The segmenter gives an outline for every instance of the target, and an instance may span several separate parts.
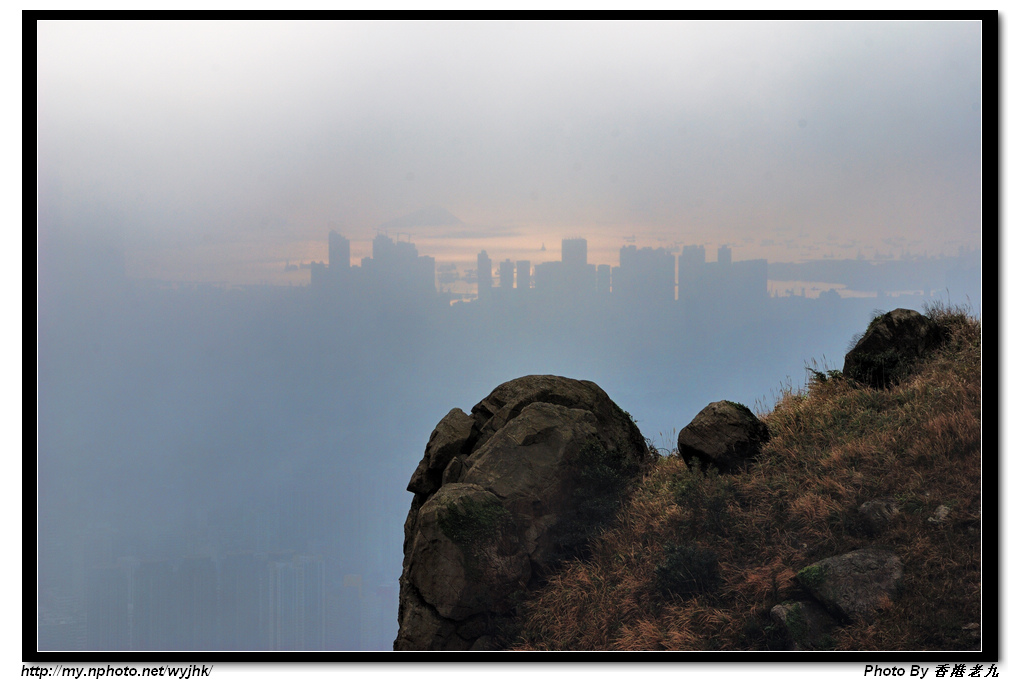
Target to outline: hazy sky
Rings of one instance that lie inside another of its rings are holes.
[[[704,243],[747,245],[735,258],[776,255],[755,250],[765,238],[845,247],[837,255],[853,254],[863,245],[937,253],[980,244],[981,35],[978,22],[562,22],[536,23],[186,22],[40,22],[39,26],[40,215],[65,229],[115,228],[124,238],[129,274],[250,282],[281,271],[282,262],[326,258],[326,233],[333,227],[354,240],[354,257],[368,255],[368,243],[379,224],[427,206],[443,206],[480,234],[539,234],[549,242],[599,229],[614,250],[631,234],[639,244]],[[442,248],[415,229],[419,250],[444,260]]]

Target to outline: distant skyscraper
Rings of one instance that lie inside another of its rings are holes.
[[[176,572],[170,560],[144,562],[138,567],[133,592],[133,632],[134,648],[142,650],[171,650],[179,648],[177,637],[179,633],[181,609],[177,597],[179,592]]]
[[[329,269],[346,268],[350,269],[350,241],[335,231],[330,231],[329,236]]]
[[[349,643],[352,648],[360,648],[362,640],[363,604],[362,575],[358,574],[346,574],[343,576],[340,600],[340,609],[344,616],[340,634],[342,640]]]
[[[350,241],[334,230],[329,233],[329,262],[313,262],[309,265],[312,288],[322,292],[343,293],[347,297],[369,295],[378,300],[392,301],[414,297],[419,299],[436,293],[436,275],[435,258],[428,256],[419,256],[414,244],[407,241],[395,241],[381,231],[372,241],[372,256],[361,259],[360,267],[352,267]]]
[[[300,605],[299,632],[299,647],[304,650],[320,650],[325,648],[326,624],[326,581],[325,564],[321,556],[298,556],[293,560],[298,571],[299,581],[297,597]]]
[[[655,248],[645,247],[638,250],[635,245],[627,245],[620,249],[620,265],[613,278],[613,292],[615,296],[625,296],[636,301],[672,302],[675,297],[675,267],[676,259],[672,253],[663,248]]]
[[[427,256],[419,256],[414,244],[408,242],[394,241],[387,235],[380,233],[373,239],[373,257],[362,259],[362,270],[374,291],[392,296],[413,293],[435,293],[435,258]]]
[[[531,285],[531,263],[527,260],[522,260],[516,262],[516,288],[521,289],[530,289]]]
[[[325,263],[313,261],[309,264],[310,274],[310,282],[312,286],[316,288],[326,286],[334,280],[327,276],[327,267]]]
[[[573,266],[585,266],[587,263],[587,243],[585,238],[573,238],[571,239],[563,239],[561,247],[561,261],[566,264]]]
[[[320,650],[324,648],[325,636],[325,581],[324,564],[321,557],[305,556],[296,556],[288,560],[271,561],[268,566],[270,601],[269,615],[271,648],[277,650]]]
[[[480,298],[487,296],[493,285],[492,274],[492,263],[485,250],[478,253],[477,262],[477,273],[478,293]]]
[[[500,279],[499,286],[502,289],[509,289],[513,287],[514,277],[514,264],[509,258],[500,263],[499,274]]]
[[[603,264],[597,266],[596,289],[597,293],[602,294],[609,294],[611,287],[611,266]]]
[[[588,297],[593,297],[596,291],[597,281],[596,266],[587,264],[587,243],[585,238],[562,239],[561,250],[561,261],[536,264],[534,268],[534,286],[537,294],[542,298],[570,305]]]
[[[690,266],[696,266],[705,263],[705,247],[702,245],[685,245],[679,258],[681,267]]]
[[[226,650],[265,649],[269,648],[268,636],[264,632],[268,626],[266,611],[261,598],[267,584],[268,575],[264,557],[260,558],[251,552],[238,552],[225,555],[221,563],[220,614],[220,645]]]
[[[178,602],[180,610],[180,628],[177,639],[179,648],[186,650],[208,650],[218,647],[217,636],[218,614],[216,569],[210,557],[188,557],[181,560],[177,570]]]
[[[678,299],[681,313],[690,320],[705,319],[709,315],[718,317],[721,310],[727,311],[730,318],[748,320],[761,315],[768,294],[767,285],[768,269],[766,259],[733,262],[730,246],[720,246],[717,252],[717,262],[705,262],[705,246],[688,245],[684,247],[678,263]]]
[[[132,648],[131,591],[132,567],[123,565],[92,566],[88,571],[87,612],[87,648],[94,650],[124,650]]]
[[[677,271],[677,297],[683,310],[688,312],[694,310],[697,305],[704,301],[709,291],[709,285],[706,281],[705,247],[701,245],[685,245],[678,258]]]

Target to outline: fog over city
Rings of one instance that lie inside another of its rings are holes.
[[[676,435],[707,403],[727,398],[766,412],[781,391],[803,387],[808,367],[839,369],[851,338],[865,329],[873,312],[943,301],[981,312],[982,25],[977,22],[43,22],[38,23],[38,643],[41,650],[389,650],[394,638],[408,481],[437,422],[454,406],[467,411],[501,382],[532,373],[592,380],[635,419],[644,436],[664,451],[676,446]]]

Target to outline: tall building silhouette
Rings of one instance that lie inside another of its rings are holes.
[[[339,634],[343,640],[351,643],[360,648],[363,644],[364,636],[362,625],[363,621],[363,583],[361,574],[344,574],[342,580],[340,591],[340,610],[343,616]]]
[[[635,245],[627,245],[620,249],[620,263],[613,281],[613,294],[630,300],[662,303],[667,302],[672,303],[675,298],[675,273],[676,259],[672,253],[663,248],[648,248],[637,249]]]
[[[329,266],[330,270],[350,270],[350,241],[335,231],[331,230],[329,234]]]
[[[561,261],[541,263],[534,267],[534,284],[536,291],[548,300],[573,304],[594,296],[596,289],[596,266],[587,264],[587,241],[582,238],[562,239],[561,252]]]
[[[373,257],[362,259],[362,270],[371,291],[394,295],[418,293],[435,293],[435,259],[428,256],[419,256],[416,247],[410,242],[393,241],[387,234],[379,233],[373,240]]]
[[[597,274],[596,279],[596,290],[599,295],[606,295],[611,293],[612,285],[612,268],[608,265],[598,265],[596,270]]]
[[[328,237],[328,262],[319,262],[313,261],[308,265],[311,272],[311,285],[318,289],[336,292],[351,288],[350,241],[334,230],[330,230]]]
[[[250,551],[228,553],[222,558],[220,570],[220,627],[219,642],[221,648],[228,651],[249,649],[262,650],[270,648],[262,626],[267,617],[261,597],[267,588],[268,578],[264,555],[260,557]]]
[[[692,313],[700,307],[699,302],[705,295],[706,284],[705,279],[706,256],[704,245],[685,245],[678,258],[677,269],[677,297],[682,311],[686,313]]]
[[[126,650],[132,648],[132,589],[133,567],[120,561],[120,563],[94,566],[88,570],[87,585],[86,645],[89,650]]]
[[[764,307],[767,297],[767,261],[763,259],[733,262],[731,248],[724,246],[718,249],[716,262],[706,262],[704,245],[686,245],[679,258],[677,270],[678,298],[681,312],[689,318],[698,319],[711,315],[720,320],[719,313],[725,312],[729,320],[747,320],[757,318],[764,314]]]
[[[516,288],[526,290],[531,288],[531,263],[527,260],[521,260],[516,262]]]
[[[499,287],[502,289],[512,289],[514,282],[514,264],[508,257],[500,264],[499,271],[499,278],[500,276]]]
[[[137,569],[134,585],[133,622],[134,648],[142,650],[173,650],[178,648],[178,636],[181,612],[178,596],[177,575],[171,560],[143,561]]]
[[[177,639],[178,647],[183,650],[206,650],[217,647],[218,626],[217,572],[211,557],[183,557],[178,567],[177,586],[179,591],[177,595],[180,608],[180,627]]]
[[[477,277],[478,295],[480,299],[484,298],[488,296],[493,286],[492,273],[492,262],[484,249],[478,254],[477,261]]]
[[[272,561],[268,564],[269,574],[269,617],[270,647],[275,650],[323,650],[325,642],[325,623],[326,611],[324,562],[321,557],[315,557],[298,555],[288,559]]]

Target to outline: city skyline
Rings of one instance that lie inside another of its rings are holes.
[[[641,248],[662,248],[677,252],[690,245],[708,246],[710,261],[720,247],[735,249],[742,260],[763,258],[771,262],[802,262],[810,260],[843,259],[889,260],[951,256],[981,248],[980,230],[970,239],[950,239],[938,242],[890,237],[863,240],[855,236],[802,242],[803,233],[784,232],[780,237],[725,239],[716,234],[700,240],[696,235],[669,228],[657,229],[639,238],[636,232],[596,225],[558,229],[541,226],[528,229],[494,228],[492,236],[481,238],[480,233],[465,225],[448,235],[433,236],[421,228],[372,228],[370,237],[349,237],[352,265],[359,265],[362,258],[371,258],[374,235],[384,234],[398,241],[412,242],[439,263],[461,267],[472,261],[479,250],[491,251],[516,260],[522,255],[535,263],[556,260],[559,256],[558,247],[565,235],[595,234],[591,244],[592,254],[601,262],[618,265],[618,249],[625,244],[634,244]],[[310,237],[306,240],[272,247],[273,255],[240,265],[235,251],[250,252],[252,245],[239,245],[218,251],[216,257],[205,256],[201,247],[187,254],[196,261],[167,261],[165,251],[160,255],[125,248],[125,271],[135,279],[220,283],[237,286],[262,284],[281,285],[303,285],[308,283],[307,273],[312,263],[329,261],[327,243],[320,237]],[[365,230],[344,230],[331,221],[322,229],[353,235],[364,234]],[[120,235],[111,237],[123,245]]]
[[[450,294],[450,303],[479,299],[479,283],[484,280],[487,288],[536,288],[535,274],[549,264],[573,260],[607,270],[603,292],[616,292],[616,275],[625,261],[634,270],[653,266],[649,259],[655,253],[660,258],[672,257],[673,301],[678,299],[685,284],[681,273],[682,263],[694,254],[704,263],[769,262],[767,258],[741,257],[742,247],[737,246],[737,258],[732,244],[720,244],[707,248],[705,244],[674,244],[672,248],[660,246],[642,246],[632,243],[619,246],[608,263],[599,261],[608,255],[604,249],[589,261],[587,238],[582,236],[565,237],[559,241],[559,251],[552,242],[548,249],[543,241],[542,249],[526,251],[532,258],[516,258],[517,250],[499,249],[491,255],[484,248],[472,258],[442,262],[418,250],[411,233],[396,233],[391,237],[389,231],[377,230],[368,255],[360,259],[352,255],[352,242],[337,230],[330,230],[327,240],[329,250],[324,260],[297,264],[288,263],[284,269],[294,272],[304,270],[300,284],[315,286],[317,275],[337,268],[354,269],[373,266],[373,257],[381,243],[386,253],[405,250],[410,260],[397,267],[414,268],[413,259],[428,262],[421,264],[430,270],[435,288],[442,294]],[[901,293],[932,292],[932,287],[912,286],[889,290],[881,279],[861,287],[849,285],[845,268],[840,274],[820,279],[787,280],[780,277],[767,276],[769,296],[804,296],[815,298],[827,291],[841,296],[870,297]],[[852,260],[879,265],[897,261],[905,272],[918,263],[962,259],[968,268],[978,268],[980,249],[960,247],[956,253],[932,255],[901,249],[898,254],[892,247],[887,254],[877,250],[870,259],[859,248],[855,256],[838,259],[832,252],[816,258],[774,263],[776,271],[787,272],[802,264],[805,270],[811,270],[811,264]],[[578,244],[581,252],[577,255],[568,254],[567,244]],[[519,275],[521,266],[526,267],[526,283],[523,287]],[[483,257],[487,262],[488,275],[483,275]],[[503,281],[508,271],[510,283],[509,287]],[[861,284],[861,277],[855,277],[855,285]]]
[[[160,279],[251,284],[296,281],[285,264],[323,260],[322,229],[344,230],[358,259],[368,254],[375,230],[431,207],[442,207],[460,223],[411,228],[420,249],[442,262],[459,261],[498,242],[534,261],[526,251],[584,231],[595,253],[632,236],[642,245],[728,244],[772,261],[881,252],[950,253],[980,246],[981,22],[635,22],[620,25],[579,22],[432,23],[318,22],[44,22],[39,23],[39,161],[40,231],[113,232],[123,242],[129,274]]]

